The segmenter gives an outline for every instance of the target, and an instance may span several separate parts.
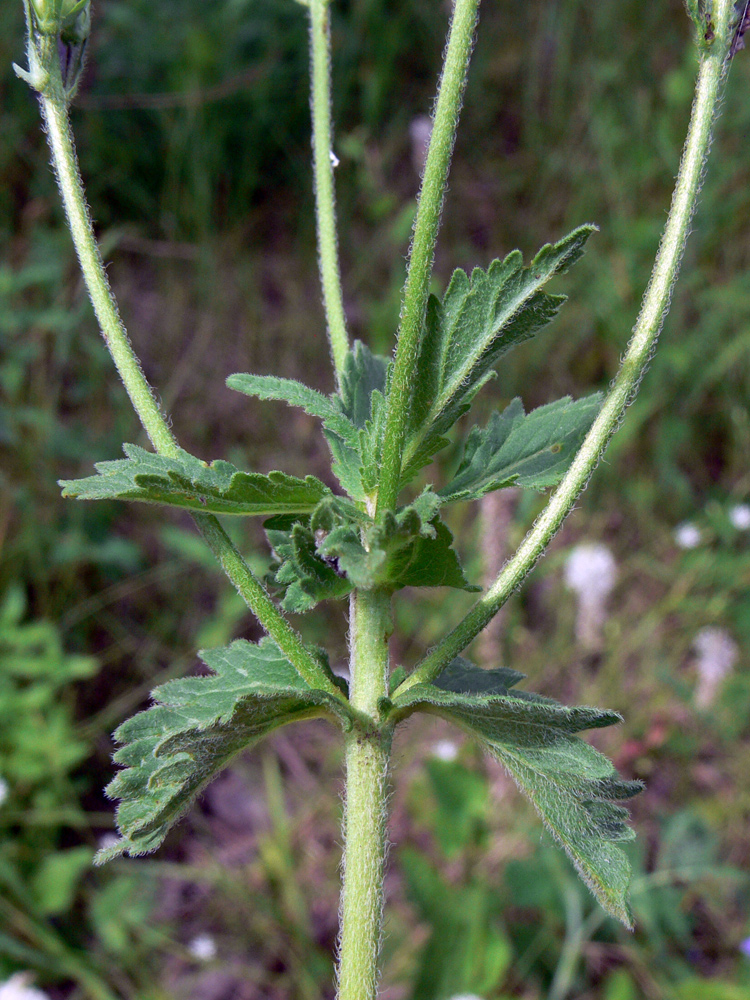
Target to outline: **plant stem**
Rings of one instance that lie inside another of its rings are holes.
[[[392,380],[388,396],[382,463],[377,502],[377,511],[395,508],[400,485],[403,447],[412,394],[412,374],[417,361],[422,333],[435,247],[471,51],[479,0],[456,0],[435,111],[432,131],[419,198],[408,271],[405,286]]]
[[[335,204],[331,112],[331,50],[329,0],[310,0],[311,108],[313,131],[313,162],[319,266],[329,339],[337,381],[340,387],[346,357],[349,347],[340,276]]]
[[[377,990],[377,963],[380,945],[383,905],[383,885],[386,849],[387,790],[391,737],[390,729],[365,735],[355,729],[347,738],[343,878],[337,999],[342,1000],[374,1000]],[[383,591],[356,591],[350,602],[351,681],[350,699],[354,707],[378,720],[378,701],[387,694],[388,640],[392,627],[390,595]]]
[[[180,450],[133,350],[109,285],[86,202],[68,118],[55,39],[44,39],[42,52],[50,80],[39,96],[54,166],[68,222],[87,288],[105,341],[136,412],[157,453],[170,457],[179,456]],[[276,607],[260,581],[256,578],[215,517],[209,514],[194,515],[196,525],[229,578],[260,623],[308,683],[343,698],[342,694]]]
[[[480,598],[466,616],[417,666],[395,693],[402,693],[417,684],[430,682],[478,635],[530,572],[576,502],[601,458],[628,405],[635,396],[666,317],[700,189],[726,67],[733,7],[732,0],[718,0],[715,6],[716,39],[712,47],[702,50],[689,126],[672,203],[642,307],[623,361],[600,412],[570,467],[535,524],[485,595]]]

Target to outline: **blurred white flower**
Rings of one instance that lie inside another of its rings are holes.
[[[581,646],[594,651],[600,648],[602,639],[602,630],[606,617],[606,604],[617,578],[617,566],[613,555],[605,545],[597,543],[584,543],[573,548],[567,558],[564,572],[565,584],[577,595],[576,637]]]
[[[106,832],[98,839],[98,846],[100,850],[106,850],[114,846],[121,840],[114,832]]]
[[[201,961],[210,961],[216,957],[217,951],[216,943],[213,937],[208,934],[204,933],[196,936],[188,945],[188,950],[193,957]]]
[[[683,522],[674,530],[674,539],[678,547],[685,549],[693,549],[700,545],[702,540],[702,534],[699,528],[691,522]]]
[[[448,739],[442,739],[435,743],[432,748],[432,756],[442,761],[451,762],[457,759],[458,753],[458,747],[456,743]]]
[[[698,681],[694,695],[694,701],[697,707],[704,709],[709,707],[715,699],[720,684],[736,664],[739,657],[738,646],[726,630],[714,627],[705,627],[698,632],[693,643],[697,658],[696,663]]]
[[[409,128],[409,134],[412,146],[412,162],[415,171],[420,177],[424,169],[433,127],[432,119],[425,115],[418,115],[411,122]]]
[[[49,1000],[48,995],[42,991],[35,988],[29,985],[32,978],[30,973],[17,973],[5,982],[0,985],[0,1000]]]
[[[456,995],[450,998],[450,1000],[482,1000],[484,999],[475,994],[459,994],[461,995]]]
[[[2,805],[7,799],[9,795],[9,787],[6,781],[0,776],[0,805]]]
[[[729,518],[731,523],[734,528],[741,531],[745,531],[750,529],[750,504],[743,504],[734,505],[729,512]]]

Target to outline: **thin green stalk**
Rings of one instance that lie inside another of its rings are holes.
[[[158,454],[176,457],[180,450],[133,350],[109,285],[86,202],[68,118],[55,39],[44,39],[44,66],[49,76],[39,96],[49,144],[67,218],[88,291],[105,341],[136,412]],[[280,612],[213,515],[201,514],[194,517],[196,525],[229,578],[259,622],[287,656],[298,672],[310,685],[344,697]]]
[[[628,405],[635,396],[667,314],[701,184],[725,72],[733,8],[732,0],[718,0],[715,8],[716,42],[701,54],[691,117],[672,203],[642,307],[623,361],[600,412],[569,469],[533,527],[485,595],[480,598],[466,616],[418,665],[398,689],[399,694],[418,684],[429,682],[479,634],[530,572],[582,492],[620,422]]]
[[[311,108],[313,131],[313,162],[319,265],[329,339],[337,381],[340,387],[346,357],[349,347],[341,284],[336,223],[331,113],[331,52],[329,0],[310,0]]]
[[[355,730],[347,737],[343,877],[337,999],[342,1000],[374,1000],[377,992],[377,963],[380,946],[383,908],[383,885],[386,851],[387,792],[391,731],[366,734]],[[351,702],[356,708],[377,720],[379,700],[387,694],[388,640],[392,627],[390,595],[383,591],[359,591],[352,597],[350,606],[351,678]]]
[[[431,138],[420,193],[402,308],[391,386],[388,394],[387,413],[377,504],[377,511],[395,509],[400,483],[403,447],[412,394],[412,375],[417,361],[429,291],[431,273],[442,208],[470,57],[479,4],[479,0],[456,0],[435,111]]]

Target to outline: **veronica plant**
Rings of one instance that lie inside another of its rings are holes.
[[[338,260],[331,147],[329,0],[305,0],[310,22],[314,167],[320,271],[336,388],[330,396],[276,375],[231,374],[227,384],[245,394],[298,407],[320,420],[340,489],[335,492],[316,478],[242,471],[223,460],[206,463],[180,448],[133,352],[106,277],[84,197],[66,110],[80,77],[90,24],[88,0],[25,0],[28,34],[28,69],[15,71],[37,91],[65,210],[90,297],[116,367],[155,451],[124,445],[125,458],[98,464],[95,476],[62,483],[65,497],[131,500],[185,509],[267,634],[256,644],[241,640],[200,654],[211,675],[172,681],[156,689],[152,708],[123,723],[116,732],[118,773],[106,791],[118,804],[119,843],[100,852],[98,860],[153,852],[207,783],[238,754],[281,726],[323,716],[342,731],[346,762],[343,883],[337,983],[339,1000],[368,1000],[375,996],[382,915],[390,748],[395,727],[418,711],[443,717],[461,728],[504,765],[607,912],[629,925],[628,890],[630,867],[620,843],[632,837],[623,803],[640,790],[577,734],[621,721],[614,711],[566,706],[518,688],[522,675],[509,668],[481,669],[460,655],[529,573],[581,493],[636,390],[664,321],[697,198],[725,72],[748,24],[747,5],[729,0],[688,0],[699,64],[693,109],[674,196],[652,275],[629,346],[607,394],[557,400],[526,414],[520,399],[469,432],[453,479],[415,494],[413,480],[441,449],[507,351],[539,333],[553,320],[565,299],[544,287],[578,261],[595,227],[586,224],[543,248],[526,265],[519,250],[469,274],[456,270],[442,298],[429,295],[433,256],[480,0],[455,0],[419,200],[394,357],[379,357],[347,335]],[[406,586],[476,590],[465,578],[442,509],[511,485],[551,493],[543,512],[498,577],[454,628],[410,670],[389,661],[393,595]],[[323,600],[349,600],[350,683],[335,677],[324,651],[306,642],[290,624],[284,612],[308,612]],[[219,516],[262,516],[273,555],[276,602],[223,530]]]

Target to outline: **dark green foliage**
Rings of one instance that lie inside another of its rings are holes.
[[[467,410],[477,393],[488,380],[497,361],[512,347],[532,337],[554,318],[566,297],[558,295],[552,296],[541,290],[553,276],[564,272],[582,257],[587,239],[596,229],[592,226],[581,226],[557,244],[544,246],[528,266],[524,267],[521,251],[514,251],[503,260],[495,260],[486,272],[476,267],[470,279],[462,269],[455,271],[441,303],[434,296],[429,300],[425,331],[415,373],[411,415],[403,461],[403,480],[408,481],[446,442],[444,435]]]
[[[63,496],[86,500],[110,499],[131,500],[174,506],[201,512],[224,514],[270,516],[281,514],[309,513],[329,491],[323,483],[311,476],[301,479],[276,471],[266,475],[242,472],[229,463],[221,460],[208,464],[181,450],[180,458],[170,458],[152,453],[134,445],[127,444],[123,446],[127,459],[96,463],[98,475],[79,480],[61,481]]]
[[[394,590],[408,586],[446,586],[467,590],[475,589],[466,581],[452,543],[451,531],[437,518],[439,499],[427,490],[412,504],[395,513],[387,512],[375,523],[354,505],[339,498],[322,501],[307,523],[298,522],[285,526],[282,519],[269,521],[266,527],[268,537],[277,559],[273,582],[285,589],[283,605],[287,610],[301,612],[309,610],[322,600],[347,596],[354,588],[386,587]]]
[[[114,846],[101,850],[97,856],[99,864],[121,854],[140,855],[158,848],[172,825],[181,818],[197,794],[234,757],[283,724],[299,719],[327,715],[338,719],[348,728],[352,719],[343,702],[328,693],[310,688],[270,639],[255,645],[239,639],[228,647],[201,652],[202,661],[214,672],[208,677],[190,677],[168,682],[152,692],[157,705],[125,722],[115,733],[115,739],[123,745],[113,759],[124,768],[107,787],[107,795],[120,800],[116,819],[123,838]]]
[[[617,843],[633,838],[624,807],[613,803],[630,798],[642,789],[640,783],[621,779],[608,759],[575,735],[585,729],[606,727],[621,721],[617,713],[586,707],[569,708],[549,699],[521,691],[510,690],[519,678],[515,672],[504,670],[485,672],[460,658],[450,665],[434,685],[418,684],[393,700],[391,711],[399,718],[418,710],[438,714],[460,725],[505,766],[523,793],[528,797],[552,834],[570,856],[580,874],[605,909],[630,927],[632,921],[627,896],[631,873],[629,860]]]
[[[512,485],[539,490],[556,484],[565,473],[601,406],[601,396],[596,394],[574,402],[569,396],[538,408],[525,416],[521,399],[516,399],[501,413],[494,413],[485,429],[473,428],[466,442],[462,458],[454,479],[437,493],[444,502],[478,499],[490,491]]]

